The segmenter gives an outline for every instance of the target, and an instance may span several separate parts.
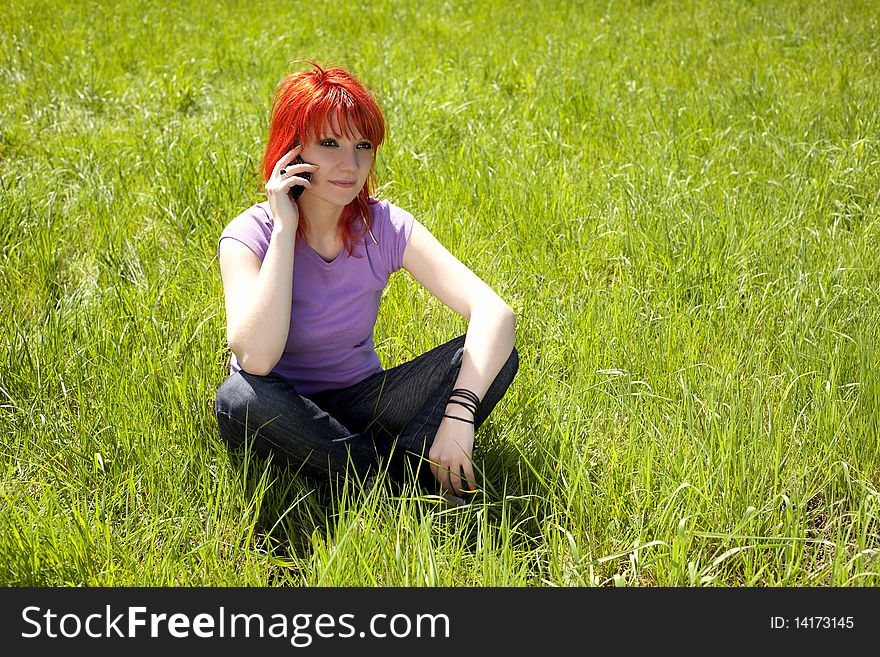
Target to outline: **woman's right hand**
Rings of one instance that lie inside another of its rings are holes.
[[[311,184],[308,180],[297,175],[302,173],[316,171],[318,166],[306,163],[293,163],[302,149],[302,145],[297,145],[278,160],[275,165],[271,176],[266,185],[266,193],[273,215],[274,221],[281,226],[288,227],[294,231],[298,228],[299,212],[297,203],[291,198],[289,191],[293,186],[300,185],[310,189]]]

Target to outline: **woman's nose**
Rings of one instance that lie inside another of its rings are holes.
[[[345,149],[339,163],[339,168],[344,171],[354,171],[357,167],[356,151]]]

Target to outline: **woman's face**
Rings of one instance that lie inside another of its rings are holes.
[[[312,186],[307,188],[304,193],[335,205],[344,206],[354,200],[366,182],[373,163],[373,145],[361,135],[354,126],[349,126],[349,130],[342,130],[335,116],[321,133],[308,137],[304,143],[300,156],[304,162],[319,165],[319,170],[312,172],[311,179]]]

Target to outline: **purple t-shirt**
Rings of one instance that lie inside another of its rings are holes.
[[[347,387],[383,369],[374,348],[373,333],[382,292],[393,272],[401,268],[403,254],[413,226],[413,215],[386,201],[370,204],[372,215],[371,233],[357,241],[351,257],[345,247],[335,260],[328,263],[303,240],[295,240],[291,318],[285,351],[272,371],[292,380],[299,394],[307,395],[324,390]],[[273,226],[269,201],[256,204],[231,221],[218,239],[233,238],[248,246],[262,261],[267,251]],[[231,360],[231,373],[241,369],[234,353]]]

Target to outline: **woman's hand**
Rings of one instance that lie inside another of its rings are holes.
[[[319,166],[306,163],[293,163],[302,149],[302,145],[297,145],[276,162],[271,176],[266,185],[266,192],[275,223],[295,231],[298,226],[299,212],[297,203],[290,197],[289,192],[292,187],[299,185],[310,188],[312,183],[298,174],[315,171]]]
[[[464,490],[475,490],[475,479],[471,459],[474,443],[474,425],[469,423],[444,417],[438,429],[428,455],[432,472],[446,494],[457,495]],[[464,472],[464,478],[460,475]]]

